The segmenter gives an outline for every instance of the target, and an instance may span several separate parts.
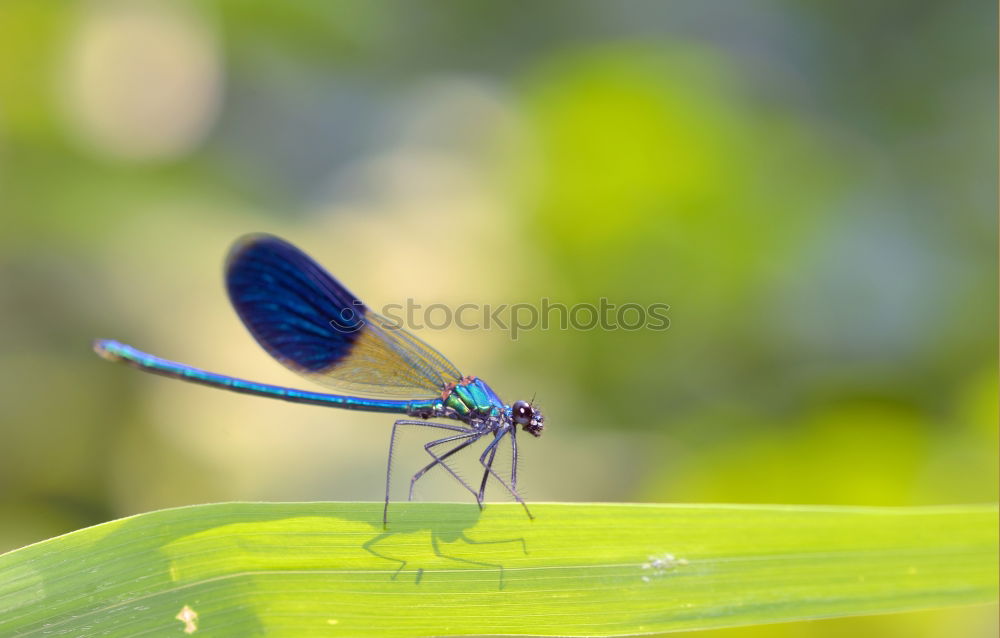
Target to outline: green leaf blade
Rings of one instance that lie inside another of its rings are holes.
[[[188,507],[149,513],[81,530],[0,556],[0,636],[128,636],[193,630],[193,634],[251,636],[532,634],[537,635],[623,635],[909,610],[996,601],[998,512],[995,505],[922,508],[861,508],[782,506],[534,504],[535,521],[528,520],[518,505],[489,505],[484,512],[465,504],[393,504],[388,529],[381,529],[381,503],[262,504],[236,503]]]

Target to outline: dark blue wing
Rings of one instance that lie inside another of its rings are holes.
[[[410,396],[420,397],[439,392],[445,384],[461,379],[459,371],[441,354],[401,328],[393,327],[369,309],[306,254],[284,240],[268,235],[256,234],[239,239],[231,250],[226,266],[226,283],[231,302],[247,328],[264,349],[289,369],[324,385],[371,395]]]

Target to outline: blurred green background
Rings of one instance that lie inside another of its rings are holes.
[[[89,350],[92,337],[113,337],[169,359],[262,381],[310,387],[267,357],[228,308],[220,267],[230,242],[247,231],[270,231],[300,245],[375,308],[411,297],[421,303],[598,302],[671,304],[669,331],[529,331],[513,342],[502,330],[419,332],[467,373],[483,377],[508,400],[536,396],[548,419],[544,438],[523,442],[522,482],[527,500],[914,505],[997,501],[997,11],[995,2],[565,1],[237,2],[0,0],[0,551],[130,513],[211,500],[380,500],[390,419],[240,396],[166,380],[102,362]],[[993,636],[997,632],[995,607],[708,632],[708,636]],[[428,482],[420,497],[465,499],[448,481]]]

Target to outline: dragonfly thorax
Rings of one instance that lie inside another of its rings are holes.
[[[536,437],[540,436],[544,426],[544,418],[541,411],[527,401],[517,401],[512,406],[505,405],[493,390],[481,379],[474,377],[464,377],[458,382],[448,384],[442,392],[442,408],[452,413],[455,417],[467,422],[498,425],[502,422],[519,425],[527,432]]]
[[[481,379],[466,376],[457,382],[449,383],[442,392],[442,403],[444,408],[453,412],[457,418],[467,422],[500,418],[505,412],[505,405],[492,389]]]

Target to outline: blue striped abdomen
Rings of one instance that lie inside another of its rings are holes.
[[[113,340],[97,340],[93,345],[95,351],[105,359],[126,363],[149,372],[201,384],[242,393],[302,403],[368,411],[413,414],[431,407],[440,399],[394,400],[356,397],[307,391],[255,382],[210,372],[154,356]]]

